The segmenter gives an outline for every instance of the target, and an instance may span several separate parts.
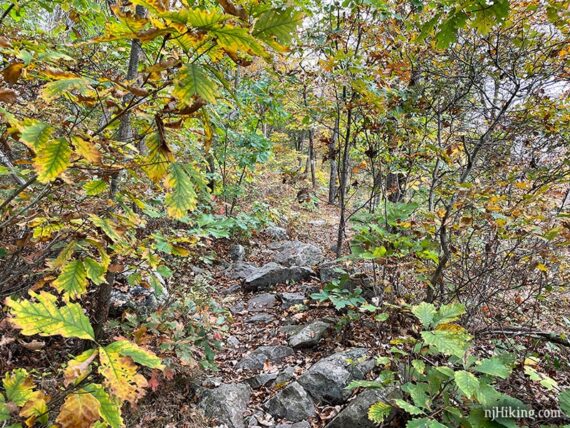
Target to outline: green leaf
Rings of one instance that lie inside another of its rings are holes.
[[[24,405],[30,398],[32,398],[34,386],[33,382],[26,370],[22,368],[18,368],[6,374],[2,381],[8,401],[13,403],[20,407]]]
[[[83,312],[81,305],[74,303],[69,303],[61,307],[56,307],[57,297],[52,294],[43,291],[38,294],[31,290],[28,294],[38,302],[34,302],[25,299],[17,301],[9,297],[6,300],[6,305],[11,309],[10,312],[13,317],[11,321],[14,325],[22,330],[21,333],[25,335],[31,335],[38,334],[42,336],[52,336],[59,335],[69,338],[75,338],[91,340],[95,340],[93,329],[88,318]]]
[[[426,366],[425,362],[421,360],[417,360],[417,359],[412,361],[412,366],[416,369],[418,373],[423,374],[424,374]]]
[[[437,314],[434,320],[434,326],[445,324],[458,320],[465,312],[465,306],[462,304],[450,304],[448,305],[442,305],[439,309]]]
[[[32,121],[24,121],[25,126],[20,129],[20,140],[25,144],[32,149],[37,152],[39,148],[43,147],[47,143],[53,132],[53,128],[47,124],[42,122]]]
[[[140,347],[134,343],[126,340],[120,340],[112,343],[105,348],[110,353],[116,352],[124,356],[127,356],[137,363],[153,369],[155,368],[163,370],[164,366],[161,362],[160,358],[151,352]]]
[[[0,393],[0,422],[2,422],[6,421],[10,419],[10,411],[7,405],[3,394]]]
[[[473,398],[477,393],[479,389],[479,381],[476,376],[469,372],[462,370],[455,372],[455,380],[456,384],[462,393],[468,398]]]
[[[498,377],[504,379],[508,378],[510,376],[512,369],[508,367],[502,362],[500,358],[494,357],[482,360],[474,369],[478,372]]]
[[[380,401],[372,405],[368,410],[368,419],[377,424],[382,423],[386,417],[390,415],[392,408],[389,404]]]
[[[43,183],[51,182],[69,167],[72,150],[70,146],[65,138],[59,138],[54,140],[49,141],[38,148],[36,156],[34,160],[34,166],[38,174],[38,180]]]
[[[105,276],[106,268],[105,270],[104,266],[92,258],[90,257],[86,257],[83,262],[85,267],[86,275],[94,284],[99,285],[106,281]]]
[[[425,332],[421,332],[421,335],[426,344],[434,347],[438,351],[446,355],[453,355],[462,358],[469,345],[470,336],[465,333],[459,333],[455,331],[435,330],[437,331]]]
[[[357,381],[352,381],[346,388],[346,389],[351,390],[356,389],[361,387],[364,388],[384,388],[384,385],[380,382],[376,381],[364,380],[355,380]]]
[[[420,419],[416,419],[412,420],[407,423],[406,428],[449,428],[445,425],[444,425],[433,419],[426,418],[422,418]]]
[[[436,314],[436,310],[434,304],[423,302],[418,305],[413,306],[411,310],[414,315],[419,319],[422,324],[424,328],[430,327],[433,320]]]
[[[264,56],[268,54],[263,47],[258,42],[245,28],[241,28],[224,26],[216,28],[210,30],[209,33],[216,37],[219,46],[229,51],[247,53],[259,56]]]
[[[194,101],[193,97],[199,97],[207,102],[215,103],[217,94],[218,93],[217,86],[208,76],[202,67],[192,63],[181,68],[175,79],[175,85],[172,94],[182,102],[188,105],[192,105]]]
[[[84,95],[93,88],[89,87],[90,80],[80,77],[72,77],[56,80],[48,83],[44,85],[40,92],[40,97],[46,101],[49,102],[67,93],[75,90]]]
[[[96,196],[106,191],[108,187],[107,183],[105,181],[101,180],[94,180],[87,182],[83,187],[83,188],[88,196]]]
[[[422,410],[415,406],[401,399],[395,399],[394,402],[397,406],[408,413],[412,415],[419,415],[424,413]]]
[[[174,218],[181,218],[185,216],[189,210],[195,209],[197,204],[197,198],[190,178],[181,164],[177,163],[172,163],[170,166],[166,182],[166,186],[169,190],[169,192],[166,196],[165,201],[167,208],[168,215]]]
[[[427,409],[429,408],[430,401],[427,392],[430,386],[426,383],[407,383],[404,390],[409,393],[415,405],[420,408]]]
[[[559,406],[562,411],[566,416],[570,417],[570,388],[568,388],[561,392],[558,399],[559,399]]]
[[[64,266],[60,275],[53,281],[52,286],[59,291],[64,293],[72,299],[75,299],[81,296],[86,292],[88,284],[86,270],[82,261],[78,260],[72,260]]]
[[[100,403],[100,415],[105,422],[113,428],[119,428],[125,426],[121,415],[121,402],[110,397],[101,385],[95,384],[88,384],[82,388],[93,395]]]
[[[296,28],[301,22],[303,17],[302,13],[297,11],[294,8],[290,7],[283,10],[272,9],[261,14],[255,24],[253,31],[253,35],[262,39],[270,43],[275,41],[282,45],[286,45],[290,43],[292,37],[296,32]]]

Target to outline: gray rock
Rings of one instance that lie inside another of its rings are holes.
[[[333,404],[342,404],[350,397],[351,392],[345,389],[348,384],[354,380],[359,380],[364,378],[366,374],[374,368],[374,361],[368,357],[366,348],[354,348],[349,350],[334,354],[319,361],[309,368],[303,375],[298,378],[298,382],[318,401]]]
[[[298,305],[299,304],[303,304],[305,299],[305,294],[303,293],[288,292],[284,292],[280,294],[280,296],[282,303],[283,308],[286,309],[292,306]]]
[[[273,363],[277,363],[294,354],[294,350],[287,346],[278,345],[274,346],[261,346],[242,359],[236,366],[237,369],[258,370],[262,369],[266,361],[269,361]]]
[[[240,301],[239,301],[234,304],[234,305],[230,307],[230,312],[235,315],[241,313],[245,311],[245,306],[244,302]]]
[[[319,267],[319,275],[320,279],[323,283],[327,283],[332,281],[336,279],[340,279],[342,276],[347,274],[345,270],[340,267],[336,262],[329,262],[322,263]]]
[[[294,348],[303,348],[315,346],[324,336],[327,331],[330,327],[330,324],[319,320],[317,320],[303,327],[300,331],[293,335],[289,339],[289,345]]]
[[[367,389],[361,393],[353,400],[332,420],[327,424],[325,428],[373,428],[378,426],[367,418],[369,408],[371,406],[379,401],[387,401],[388,398],[395,394],[395,389]]]
[[[305,243],[298,241],[285,241],[279,243],[271,244],[269,247],[277,252],[274,257],[273,261],[282,265],[290,267],[295,266],[304,266],[311,267],[317,265],[322,262],[323,258],[322,250],[318,247],[312,244]]]
[[[286,229],[273,225],[272,225],[265,228],[264,233],[268,235],[271,238],[275,240],[283,240],[288,238],[288,235]]]
[[[110,305],[110,317],[120,317],[125,310],[132,310],[141,315],[147,315],[154,311],[168,300],[169,294],[164,280],[159,280],[162,286],[162,290],[159,294],[152,288],[147,288],[139,285],[130,287],[125,292],[115,289],[111,290]]]
[[[299,422],[292,424],[279,424],[274,427],[276,428],[311,428],[311,425],[306,421],[301,421],[303,422]]]
[[[295,379],[295,371],[294,367],[289,366],[282,370],[277,376],[275,380],[274,385],[278,386],[282,386],[286,384],[290,381],[294,379]]]
[[[248,301],[248,310],[254,312],[260,312],[269,309],[273,308],[277,303],[276,298],[274,294],[266,293],[257,295]]]
[[[316,413],[314,405],[307,393],[299,383],[293,382],[268,401],[264,406],[272,416],[286,419],[292,422],[299,422],[315,415]]]
[[[278,377],[278,373],[262,373],[257,375],[246,380],[246,381],[251,387],[255,389],[271,384]]]
[[[277,284],[289,282],[297,282],[307,278],[315,273],[311,269],[304,267],[286,267],[275,263],[271,262],[259,268],[258,268],[245,278],[244,283],[244,289],[250,291],[254,291],[262,289],[266,289]]]
[[[225,424],[230,428],[245,428],[244,419],[244,413],[247,409],[251,396],[252,391],[248,384],[241,383],[239,384],[224,384],[212,390],[206,391],[200,405],[207,417],[214,418],[220,422]]]
[[[242,245],[238,244],[233,244],[230,248],[230,252],[229,250],[231,260],[235,262],[242,262],[245,256],[245,249]]]
[[[245,279],[258,269],[257,267],[249,263],[244,262],[240,261],[230,265],[228,269],[225,272],[226,276],[233,279]]]
[[[273,315],[266,313],[259,313],[247,318],[245,321],[247,323],[267,323],[271,322],[276,319]]]
[[[289,325],[284,325],[279,328],[279,331],[289,336],[296,334],[303,329],[303,326],[299,325],[291,324]]]
[[[235,336],[229,336],[226,340],[227,345],[231,346],[229,347],[237,348],[240,344],[240,343],[239,339]]]

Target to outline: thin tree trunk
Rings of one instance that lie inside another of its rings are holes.
[[[116,275],[114,272],[108,271],[105,278],[105,282],[100,285],[97,291],[96,300],[94,307],[94,321],[93,326],[96,339],[99,340],[104,337],[104,328],[108,319],[111,299],[111,294]],[[126,80],[130,81],[135,80],[138,74],[138,70],[139,58],[142,51],[141,42],[137,39],[133,39],[131,43],[131,48],[127,73]],[[132,114],[127,111],[121,118],[118,134],[118,140],[127,142],[132,139],[132,132],[130,119]],[[109,197],[112,201],[114,199],[118,190],[119,182],[119,174],[115,173],[111,178]],[[136,15],[142,18],[145,14],[145,10],[142,6],[136,5]],[[128,94],[124,100],[127,105],[134,95]],[[139,146],[139,151],[144,152],[142,141]]]
[[[328,203],[331,204],[335,204],[337,197],[337,171],[338,167],[336,159],[336,145],[339,140],[338,136],[339,134],[339,114],[337,109],[337,114],[335,119],[335,123],[331,140],[328,148],[329,152],[330,166],[329,182]]]
[[[342,253],[342,247],[344,242],[344,238],[346,225],[346,191],[348,178],[349,162],[349,154],[351,133],[352,117],[352,108],[349,108],[347,114],[347,125],[343,145],[343,152],[341,160],[340,183],[339,193],[340,209],[340,217],[337,237],[336,256],[340,257]],[[344,95],[346,95],[346,88],[343,89]]]

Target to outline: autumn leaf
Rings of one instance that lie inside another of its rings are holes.
[[[62,428],[90,428],[92,424],[101,418],[100,409],[101,406],[98,400],[90,393],[80,389],[77,393],[73,393],[67,396],[63,404],[60,409],[59,415],[57,416],[56,421]]]
[[[3,75],[4,79],[7,83],[14,84],[15,84],[21,75],[23,70],[24,64],[22,63],[16,62],[18,63],[13,63],[11,64],[3,70]]]

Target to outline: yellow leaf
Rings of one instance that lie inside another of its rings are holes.
[[[60,413],[55,421],[63,428],[90,428],[94,422],[100,419],[100,403],[92,394],[81,390],[79,392],[68,395],[60,409]]]
[[[15,84],[19,78],[22,73],[24,64],[22,63],[13,63],[3,70],[3,76],[5,81],[11,84]]]
[[[536,266],[536,269],[543,272],[548,272],[548,267],[542,263],[538,263]]]
[[[94,143],[86,141],[78,136],[72,136],[71,140],[78,154],[88,161],[95,164],[99,164],[101,160],[101,153],[97,149],[94,144]]]
[[[67,366],[64,371],[64,386],[68,387],[71,383],[76,384],[85,378],[91,371],[90,365],[99,353],[96,349],[89,349],[76,357],[68,361]]]
[[[112,395],[123,401],[127,401],[134,403],[144,395],[144,387],[146,387],[146,382],[137,372],[137,368],[130,357],[123,356],[118,352],[109,351],[107,348],[99,347],[100,363],[99,372],[105,379],[105,385]]]
[[[48,423],[48,409],[47,402],[49,398],[43,391],[35,391],[30,398],[22,408],[19,414],[26,419],[25,422],[26,426],[31,427],[35,425],[38,420],[42,426]]]
[[[64,266],[61,273],[52,284],[57,290],[63,292],[72,299],[78,298],[86,292],[88,283],[86,270],[82,261],[78,260],[73,260]]]
[[[39,181],[45,183],[52,181],[68,168],[70,163],[71,149],[66,139],[62,138],[57,138],[59,139],[49,141],[44,145],[38,149],[37,155],[34,161],[34,165],[37,172]]]

